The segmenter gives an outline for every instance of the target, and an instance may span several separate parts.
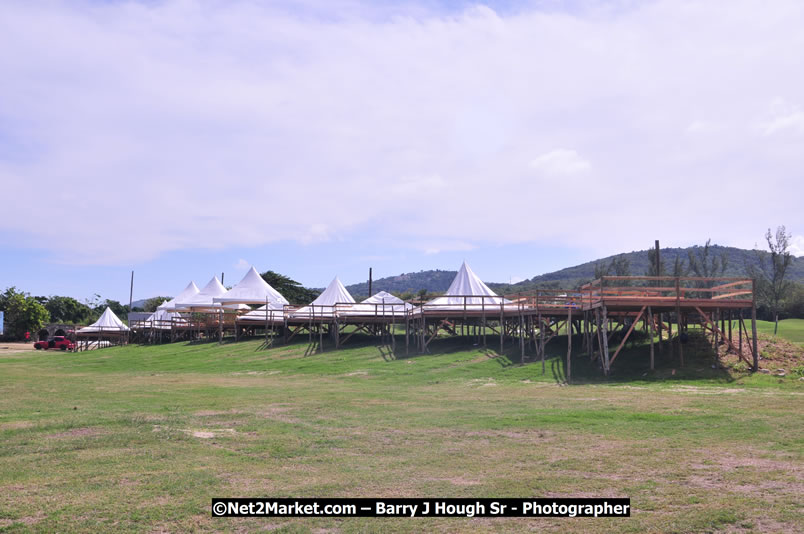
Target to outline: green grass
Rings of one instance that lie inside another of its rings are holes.
[[[782,338],[800,345],[804,345],[804,319],[786,319],[779,321],[778,331],[777,335]],[[774,330],[774,322],[770,321],[757,321],[757,328],[759,332],[772,335]],[[750,322],[746,324],[750,329]]]
[[[573,386],[564,386],[565,337],[551,341],[543,375],[541,361],[520,365],[518,346],[501,355],[459,339],[435,340],[431,355],[406,355],[399,337],[396,354],[357,337],[344,350],[312,354],[305,342],[264,350],[260,341],[122,347],[74,354],[29,352],[0,356],[0,532],[195,531],[366,532],[477,531],[626,532],[801,531],[804,387],[796,378],[732,374],[711,367],[711,353],[689,346],[687,367],[679,369],[669,348],[657,353],[657,371],[648,372],[645,346],[628,347],[617,359],[614,376],[606,380],[580,350],[580,337],[574,338]],[[456,497],[624,496],[633,499],[631,519],[526,520],[522,519],[211,519],[210,498],[218,496],[371,497],[441,496]]]

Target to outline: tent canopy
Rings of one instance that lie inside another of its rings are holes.
[[[269,303],[268,306],[264,305],[257,309],[247,313],[237,319],[239,321],[244,321],[265,322],[266,318],[270,320],[284,320],[284,305],[276,303]],[[266,309],[268,310],[266,315]]]
[[[122,332],[127,332],[129,329],[114,313],[108,306],[96,322],[86,327],[80,329],[77,333],[109,332],[107,333]]]
[[[390,315],[401,316],[414,307],[412,305],[385,291],[381,291],[359,303],[348,307],[338,307],[338,314],[347,316],[354,315],[365,316],[363,315],[379,316]]]
[[[335,309],[335,304],[344,303],[355,303],[354,299],[336,276],[325,290],[309,305],[301,308],[293,313],[291,317],[300,317],[321,316],[332,317]]]
[[[215,275],[204,288],[194,295],[182,300],[177,298],[173,308],[177,310],[194,309],[205,309],[210,308],[215,309],[216,307],[213,298],[222,296],[227,291]]]
[[[167,310],[171,310],[175,309],[176,302],[181,302],[190,298],[196,295],[200,291],[194,282],[195,281],[191,281],[182,292],[172,299],[163,303],[156,308],[159,310],[163,309]]]
[[[481,308],[498,307],[503,304],[511,304],[508,300],[497,296],[471,269],[464,261],[456,276],[444,296],[438,297],[425,304],[427,310],[441,309],[448,310],[455,310],[464,308],[476,310]]]
[[[235,303],[248,304],[273,303],[283,305],[290,304],[285,298],[262,278],[253,266],[239,283],[230,290],[219,296],[213,298],[213,302],[225,304]]]

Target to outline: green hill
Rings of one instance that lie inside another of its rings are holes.
[[[549,273],[538,275],[528,280],[514,284],[487,282],[491,288],[500,293],[510,293],[544,287],[574,288],[593,279],[596,264],[609,264],[615,256],[610,256]],[[409,292],[415,293],[423,289],[429,292],[443,292],[447,290],[457,271],[429,270],[414,273],[405,273],[395,276],[374,280],[372,289],[375,293],[381,290],[398,293]],[[724,276],[745,276],[746,272],[745,265],[757,265],[756,253],[751,250],[713,245],[710,248],[710,255],[718,257],[725,253],[727,260],[727,267]],[[631,275],[645,275],[649,266],[648,249],[621,254],[628,260]],[[661,253],[663,263],[671,270],[677,257],[687,263],[689,252],[697,253],[703,247],[696,246],[684,248],[662,248]],[[804,281],[804,257],[795,257],[788,274],[789,280]],[[368,283],[364,282],[346,287],[355,298],[368,296]]]

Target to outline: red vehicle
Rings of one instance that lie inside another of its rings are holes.
[[[34,344],[34,348],[37,350],[58,349],[64,351],[75,351],[75,344],[67,338],[63,336],[55,336],[46,341],[39,341]]]

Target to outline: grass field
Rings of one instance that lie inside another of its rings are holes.
[[[804,344],[804,319],[787,319],[779,322],[778,336],[803,346]],[[767,321],[757,321],[757,325],[758,331],[772,336],[774,328],[774,323]]]
[[[792,376],[734,374],[711,367],[711,355],[688,350],[688,366],[678,370],[668,350],[657,356],[658,370],[647,372],[644,345],[627,349],[618,360],[620,371],[607,380],[578,352],[572,366],[577,385],[562,385],[566,339],[553,340],[543,375],[540,361],[520,366],[517,353],[501,355],[454,340],[436,340],[432,354],[406,356],[381,350],[366,339],[340,351],[310,354],[306,343],[263,349],[259,340],[230,344],[183,344],[121,347],[74,354],[29,352],[0,355],[0,531],[97,532],[275,531],[280,532],[531,532],[800,532],[804,527],[804,383]],[[496,497],[619,496],[632,498],[631,519],[211,519],[210,498],[218,496],[327,497]]]

